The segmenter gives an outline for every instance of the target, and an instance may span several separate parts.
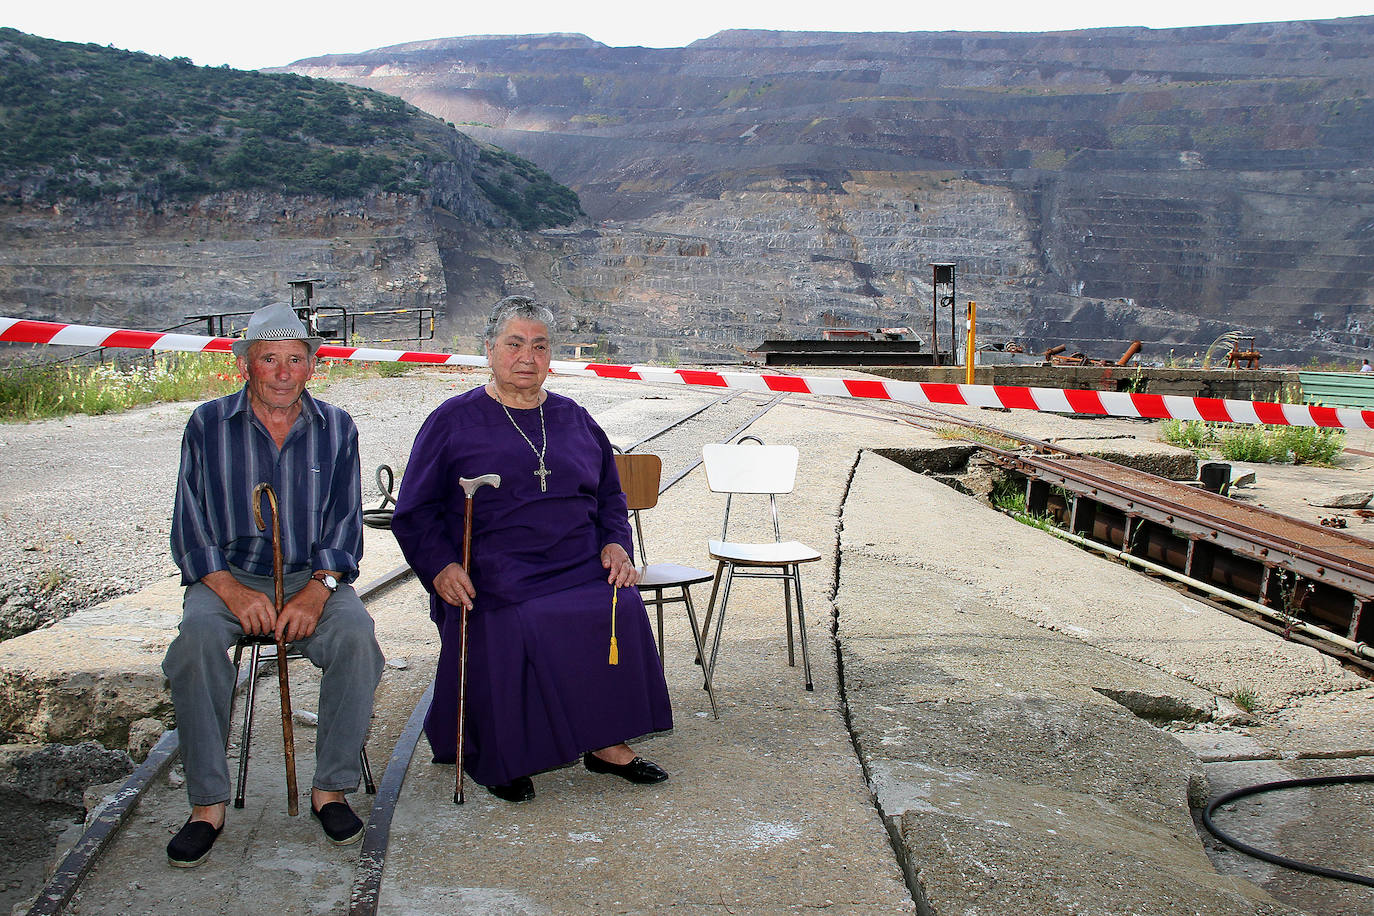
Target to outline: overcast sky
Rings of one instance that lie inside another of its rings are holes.
[[[611,46],[678,47],[728,28],[836,31],[1044,31],[1131,25],[1157,28],[1213,24],[1334,18],[1374,13],[1374,1],[1326,0],[1160,0],[1140,4],[1079,0],[1034,3],[1021,0],[857,3],[802,0],[687,0],[526,0],[447,0],[340,0],[328,4],[257,0],[204,3],[164,0],[33,0],[14,4],[0,19],[7,26],[52,39],[88,42],[163,55],[189,57],[198,64],[252,69],[283,64],[319,54],[355,52],[409,41],[462,35],[579,32]]]

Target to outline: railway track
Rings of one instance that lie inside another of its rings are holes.
[[[1172,480],[989,425],[971,422],[935,408],[907,408],[894,411],[906,421],[926,429],[962,427],[970,431],[969,437],[1003,472],[1024,479],[1026,515],[1052,521],[1069,540],[1203,593],[1214,606],[1290,638],[1301,639],[1368,675],[1374,675],[1374,611],[1374,542],[1334,528],[1317,525],[1220,495],[1190,483]],[[985,441],[990,436],[1019,443],[1016,449],[1002,448]]]
[[[1228,587],[1241,599],[1272,610],[1272,619],[1257,620],[1288,635],[1311,636],[1317,645],[1374,674],[1374,657],[1365,645],[1374,626],[1374,614],[1365,612],[1374,595],[1374,543],[1334,530],[1312,525],[985,424],[974,423],[937,409],[887,403],[866,405],[732,391],[627,444],[623,451],[652,451],[665,460],[661,493],[680,482],[699,464],[702,443],[735,440],[775,407],[828,411],[873,421],[907,424],[931,430],[961,427],[1003,472],[1025,478],[1028,509],[1060,523],[1068,535],[1160,568],[1175,566],[1184,578],[1210,585],[1224,598]],[[177,757],[176,733],[168,731],[68,854],[29,910],[30,916],[63,914],[98,860],[132,816],[140,798]],[[421,732],[430,694],[426,692],[416,704],[390,755],[371,809],[348,902],[349,916],[373,916],[378,910],[392,815]],[[407,578],[411,571],[403,565],[359,589],[365,603]],[[1018,443],[1013,450],[988,444],[989,435]]]

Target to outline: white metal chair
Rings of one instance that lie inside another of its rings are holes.
[[[720,603],[707,671],[708,682],[713,676],[732,582],[735,577],[782,579],[786,617],[789,666],[795,666],[791,602],[793,587],[796,595],[797,619],[803,658],[806,690],[813,690],[800,577],[800,564],[820,560],[821,554],[799,541],[781,541],[777,495],[791,492],[794,488],[799,454],[794,446],[768,446],[756,437],[746,436],[735,444],[708,444],[703,447],[703,458],[709,488],[714,492],[728,494],[721,539],[708,541],[709,555],[718,562],[713,590],[706,618],[706,629],[709,633],[719,591]],[[775,541],[760,543],[733,542],[728,540],[731,500],[735,494],[768,495]]]
[[[645,550],[639,511],[654,508],[658,502],[662,463],[659,456],[650,454],[615,454],[614,458],[631,515],[641,571],[641,578],[638,587],[646,605],[654,607],[657,613],[658,643],[661,665],[664,657],[664,605],[678,603],[685,605],[699,661],[705,658],[704,639],[690,595],[690,586],[712,580],[713,574],[704,570],[672,563],[649,564]],[[707,691],[714,717],[718,719],[719,715],[709,670],[703,662],[704,687]],[[677,590],[677,595],[664,594],[669,590]]]

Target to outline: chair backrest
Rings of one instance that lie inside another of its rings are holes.
[[[651,454],[614,454],[614,458],[619,475],[622,488],[626,496],[629,510],[634,511],[654,508],[658,501],[662,462],[659,456]]]
[[[779,494],[792,492],[800,453],[793,445],[758,445],[713,443],[703,446],[703,457],[708,484],[712,492],[725,493]]]
[[[748,436],[734,444],[713,443],[703,446],[703,460],[709,489],[713,492],[728,494],[720,539],[727,540],[733,494],[759,494],[768,496],[775,541],[781,541],[780,524],[776,495],[792,492],[800,453],[794,446],[766,446],[757,437]],[[751,439],[758,444],[746,445],[743,439]]]
[[[637,562],[642,566],[648,566],[639,511],[654,508],[658,501],[662,462],[659,456],[651,454],[625,454],[617,451],[613,456],[632,519],[634,534],[638,548]]]

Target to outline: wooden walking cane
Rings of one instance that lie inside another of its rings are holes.
[[[460,620],[460,669],[458,703],[456,762],[457,770],[454,804],[464,804],[463,748],[465,724],[467,641],[467,607],[462,606]],[[470,567],[473,512],[473,500],[475,492],[483,486],[489,485],[498,489],[502,478],[497,474],[487,474],[474,478],[460,478],[459,483],[465,494],[463,552],[462,566],[466,575]]]
[[[288,815],[294,817],[299,813],[292,714],[287,665],[287,650],[282,638],[275,636],[282,718],[282,728],[288,798]],[[265,492],[271,510],[275,599],[276,614],[280,616],[284,607],[284,585],[279,513],[276,495],[270,484],[264,482],[257,485],[253,492],[254,513],[256,523],[260,531],[266,528],[261,511],[261,497]]]

